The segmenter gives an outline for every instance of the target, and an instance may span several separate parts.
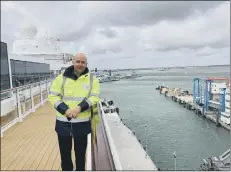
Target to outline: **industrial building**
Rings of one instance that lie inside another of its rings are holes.
[[[31,83],[38,82],[44,80],[45,80],[50,77],[51,73],[50,70],[50,66],[49,64],[33,62],[25,61],[14,60],[12,59],[10,60],[11,64],[11,68],[12,80],[13,87],[16,87]]]
[[[4,90],[9,89],[12,87],[16,87],[31,83],[38,82],[44,80],[48,78],[53,77],[53,73],[50,69],[50,65],[46,63],[41,63],[29,61],[26,61],[11,59],[8,56],[7,44],[3,42],[1,42],[1,91]],[[12,86],[11,83],[11,78],[12,80]]]

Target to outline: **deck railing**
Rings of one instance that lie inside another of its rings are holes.
[[[4,131],[11,127],[18,122],[22,122],[25,117],[32,112],[34,112],[38,107],[42,105],[47,101],[49,90],[49,88],[53,79],[49,79],[49,80],[42,81],[14,88],[1,91],[1,138],[3,135]]]

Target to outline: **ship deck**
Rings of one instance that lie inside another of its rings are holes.
[[[1,139],[1,170],[61,170],[60,162],[60,158],[57,135],[54,129],[55,127],[55,111],[47,101],[44,106],[40,106],[37,110],[24,118],[23,122],[20,122],[10,128],[4,132],[4,135]],[[74,153],[72,150],[72,156],[74,159]]]
[[[30,90],[25,87],[24,92],[19,90],[22,88],[11,89],[0,93],[3,94],[13,92],[12,97],[7,99],[7,101],[1,101],[2,108],[1,115],[1,171],[46,171],[50,170],[55,171],[61,170],[61,162],[58,143],[57,135],[55,131],[56,111],[48,101],[46,92],[48,90],[49,83],[47,82],[45,87],[40,83],[40,89],[37,89],[37,85],[35,84],[30,85]],[[86,155],[86,170],[107,171],[113,171],[117,169],[131,170],[132,169],[148,169],[157,170],[155,164],[151,162],[150,158],[145,158],[145,153],[138,141],[130,132],[127,128],[117,124],[118,120],[114,121],[114,118],[102,118],[105,116],[104,111],[98,109],[99,122],[93,120],[92,122],[94,130],[93,134],[88,134],[88,145]],[[75,160],[74,151],[74,145],[73,143],[72,156],[72,161]],[[135,153],[128,147],[131,146],[136,150]],[[102,104],[99,104],[98,108],[102,108]],[[125,140],[122,142],[118,142],[118,140]],[[73,161],[74,169],[75,169],[75,163]],[[123,158],[125,154],[127,158]],[[21,118],[23,121],[19,122]],[[32,110],[37,109],[33,112]]]

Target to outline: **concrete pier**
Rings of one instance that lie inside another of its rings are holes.
[[[220,120],[220,116],[219,112],[215,111],[203,111],[203,104],[200,105],[193,102],[193,95],[188,93],[190,92],[186,90],[183,91],[179,88],[162,88],[162,90],[160,90],[160,94],[164,94],[166,98],[167,98],[171,97],[172,101],[176,102],[183,106],[185,108],[189,110],[193,110],[197,115],[201,115],[206,118],[214,122],[217,126],[221,126],[230,131],[230,125],[225,124],[225,123]],[[213,104],[215,103],[213,102],[212,102]]]

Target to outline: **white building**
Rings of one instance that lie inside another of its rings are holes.
[[[221,121],[227,124],[230,124],[230,88],[228,88],[226,89],[225,98],[225,112],[221,112]]]
[[[13,43],[13,50],[9,55],[9,59],[13,59],[37,62],[46,63],[50,64],[50,70],[55,72],[53,73],[57,73],[61,72],[61,69],[62,65],[67,63],[71,60],[72,56],[72,55],[63,51],[61,46],[59,46],[63,43],[58,39],[47,38],[41,39],[36,39],[37,32],[37,28],[34,26],[29,25],[28,28],[23,28],[22,32],[25,38],[20,40],[15,40]]]

